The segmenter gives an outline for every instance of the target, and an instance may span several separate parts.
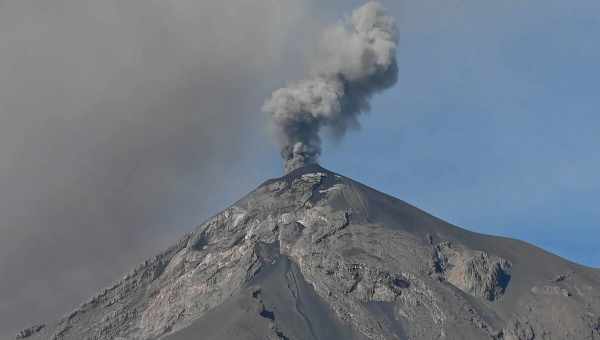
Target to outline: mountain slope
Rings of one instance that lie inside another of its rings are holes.
[[[254,191],[183,238],[172,248],[148,261],[57,323],[22,334],[21,338],[42,339],[167,339],[171,340],[220,339],[491,339],[518,340],[547,339],[600,339],[600,272],[570,262],[523,242],[473,233],[448,224],[408,204],[317,166],[307,166],[280,178],[265,182]]]

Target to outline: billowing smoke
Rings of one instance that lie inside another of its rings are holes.
[[[358,127],[358,115],[369,110],[369,100],[376,93],[394,85],[397,79],[396,49],[397,45],[397,32],[394,19],[386,14],[385,9],[377,2],[371,1],[352,12],[352,16],[324,31],[316,56],[316,60],[310,71],[310,76],[302,81],[291,83],[287,87],[276,90],[264,105],[263,110],[271,114],[279,140],[286,173],[310,163],[316,163],[321,153],[321,143],[320,132],[323,127],[331,128],[335,136],[342,137],[349,127]]]

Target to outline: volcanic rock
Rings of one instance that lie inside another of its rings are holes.
[[[20,333],[19,338],[63,340],[92,340],[127,339],[135,340],[314,339],[340,340],[393,339],[462,339],[524,340],[543,339],[600,339],[600,271],[575,264],[521,241],[473,233],[449,224],[408,204],[313,164],[296,170],[283,177],[267,181],[232,206],[208,220],[169,249],[142,264],[111,287],[106,289],[57,322],[30,332]]]

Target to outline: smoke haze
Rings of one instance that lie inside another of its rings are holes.
[[[397,78],[396,49],[397,45],[397,34],[394,19],[386,14],[384,8],[377,2],[371,1],[354,11],[348,19],[325,30],[308,78],[304,80],[290,84],[286,87],[276,90],[263,106],[263,110],[271,115],[275,126],[277,137],[281,145],[281,150],[285,171],[289,172],[306,164],[316,163],[321,152],[321,128],[328,127],[338,138],[344,135],[348,128],[358,127],[358,115],[369,110],[369,100],[373,95],[394,85]]]
[[[253,179],[265,174],[252,174],[252,167],[245,167],[242,177],[239,163],[250,162],[256,155],[257,145],[269,142],[262,113],[258,111],[268,88],[295,73],[286,43],[308,9],[305,1],[224,0],[214,1],[176,0],[149,1],[87,0],[0,0],[0,338],[10,338],[20,329],[34,323],[54,320],[132,267],[183,233],[173,227],[191,227],[256,184]]]

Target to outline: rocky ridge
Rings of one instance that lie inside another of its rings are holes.
[[[523,242],[473,233],[448,224],[403,202],[317,166],[307,166],[280,178],[268,181],[239,201],[183,237],[177,244],[141,265],[122,279],[56,323],[19,334],[19,339],[131,339],[135,340],[158,339],[180,340],[199,339],[477,339],[514,340],[551,339],[600,339],[600,273],[596,270],[576,265]]]

